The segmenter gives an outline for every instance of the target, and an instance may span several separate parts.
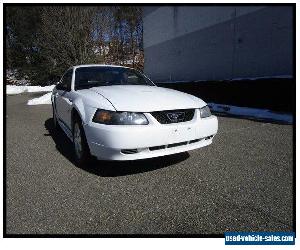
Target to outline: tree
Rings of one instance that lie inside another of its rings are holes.
[[[60,6],[20,7],[7,7],[6,43],[7,67],[16,69],[24,75],[27,75],[33,84],[50,84],[57,80],[67,68],[73,65],[92,63],[100,63],[128,65],[142,69],[143,65],[142,54],[142,21],[141,8],[133,6],[101,6],[97,7],[79,6]]]
[[[37,37],[40,24],[40,7],[9,7],[9,11],[6,12],[6,20],[7,24],[5,28],[6,28],[6,44],[7,68],[20,68],[24,69],[20,71],[21,75],[30,75],[33,65],[38,64],[40,56],[36,49],[37,47]]]
[[[93,45],[92,34],[91,36],[92,29],[91,29],[93,20],[92,19],[95,14],[95,9],[90,7],[78,7],[61,6],[57,7],[45,7],[42,9],[40,34],[38,38],[38,43],[43,60],[44,70],[47,70],[49,74],[60,75],[68,68],[73,65],[91,63],[94,61]]]

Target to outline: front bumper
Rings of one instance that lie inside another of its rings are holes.
[[[200,118],[200,111],[196,110],[193,120],[186,122],[170,124],[159,124],[150,114],[145,113],[149,121],[149,125],[104,125],[91,122],[84,126],[85,131],[91,154],[102,160],[132,160],[150,158],[184,152],[206,146],[212,143],[213,136],[217,133],[218,127],[218,122],[216,116],[211,116],[207,118]]]

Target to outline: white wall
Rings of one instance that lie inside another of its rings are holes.
[[[293,26],[292,7],[274,6],[269,7],[261,6],[246,7],[224,6],[195,6],[180,6],[174,7],[166,6],[146,11],[143,19],[144,27],[145,72],[155,80],[164,81],[173,80],[216,80],[249,77],[257,77],[283,75],[293,75]]]

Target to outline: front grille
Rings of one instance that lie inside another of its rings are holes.
[[[167,146],[168,148],[179,147],[177,146],[187,145],[188,142],[186,141],[187,142],[182,142],[178,143],[170,144]]]
[[[152,151],[158,150],[165,149],[166,146],[164,145],[160,146],[149,147],[149,150]]]
[[[138,153],[138,150],[136,149],[123,149],[120,151],[124,154],[133,154]]]
[[[213,138],[213,135],[210,136],[206,137],[205,136],[205,140],[209,140],[209,139]]]
[[[190,141],[189,144],[196,143],[200,141],[202,139],[197,139]]]
[[[164,145],[159,146],[149,147],[149,150],[152,151],[165,149],[170,148],[177,147],[190,144],[196,143],[201,141],[203,139],[194,139],[196,140],[187,141],[176,143]]]
[[[193,119],[195,111],[195,109],[184,109],[182,110],[171,110],[161,111],[151,112],[151,114],[159,123],[163,124],[167,124],[183,122],[191,121]]]

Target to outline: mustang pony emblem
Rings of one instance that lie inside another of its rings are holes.
[[[167,113],[167,115],[168,119],[172,122],[179,122],[184,120],[185,116],[185,112],[173,112],[171,113]]]

